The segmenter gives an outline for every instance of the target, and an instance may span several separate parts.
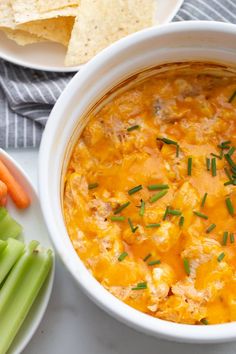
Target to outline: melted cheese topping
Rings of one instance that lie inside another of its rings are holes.
[[[206,158],[213,158],[212,153],[220,156],[221,150],[217,146],[224,141],[231,141],[222,152],[227,153],[229,147],[236,146],[236,99],[229,103],[229,99],[236,88],[236,77],[220,77],[197,73],[189,75],[181,71],[175,74],[152,77],[121,94],[108,103],[95,115],[91,115],[90,120],[74,149],[65,177],[64,210],[65,220],[69,235],[76,251],[86,266],[103,286],[122,301],[139,310],[162,319],[176,322],[192,324],[229,322],[236,320],[236,241],[230,233],[236,232],[236,223],[235,216],[230,214],[225,201],[228,196],[236,213],[236,186],[223,184],[229,180],[224,171],[225,166],[233,174],[225,158],[216,158],[216,176],[212,176],[212,171],[207,171]],[[153,184],[167,184],[169,188],[163,197],[152,203],[149,199],[159,191],[151,191],[146,187]],[[167,215],[164,221],[163,217],[167,206],[181,212],[185,219],[183,226],[179,225],[180,215]],[[126,217],[124,221],[111,221],[117,207],[129,201],[131,203],[117,215]],[[179,156],[176,158],[176,146],[161,142],[157,137],[172,139],[179,143]],[[138,185],[142,185],[142,189],[130,196],[127,191]],[[141,200],[145,201],[145,211],[143,216],[139,215]],[[208,220],[195,215],[193,210],[208,215]],[[192,171],[188,176],[188,158],[192,157]],[[137,229],[133,233],[128,222],[128,217]],[[160,223],[160,227],[146,228],[150,223]],[[227,231],[229,235],[225,246],[223,242],[223,235]],[[212,224],[216,224],[215,228],[207,234],[206,230]],[[128,127],[139,125],[138,129],[127,131]],[[138,283],[145,283],[144,289],[137,289]],[[203,208],[201,204],[205,192],[207,197]],[[97,188],[89,189],[88,185],[98,183]],[[190,273],[186,272],[184,260],[188,263]],[[123,260],[118,259],[123,252],[127,253]],[[230,157],[236,161],[236,152]],[[220,262],[218,257],[223,253],[224,257]],[[156,260],[160,260],[157,264],[149,263]]]

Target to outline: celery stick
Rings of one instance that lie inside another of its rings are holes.
[[[18,224],[11,216],[5,208],[1,207],[0,210],[0,239],[6,240],[7,238],[12,237],[10,238],[15,238],[21,233],[22,229],[21,225]]]
[[[0,256],[1,258],[1,254],[3,251],[7,246],[7,242],[2,240],[0,240]]]
[[[8,245],[7,246],[0,255],[0,285],[5,278],[6,276],[15,264],[19,258],[23,253],[24,249],[24,244],[18,240],[12,239],[11,238],[4,242]]]
[[[1,220],[8,214],[8,210],[7,212],[6,208],[2,207],[0,207],[0,220]]]
[[[38,244],[36,241],[32,241],[26,249],[25,253],[21,257],[15,265],[6,280],[0,292],[0,354],[5,354],[22,324],[32,305],[49,272],[52,265],[52,254],[51,250],[42,250],[38,248]]]

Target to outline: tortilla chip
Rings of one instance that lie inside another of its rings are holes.
[[[65,65],[70,66],[85,63],[101,50],[117,40],[127,35],[142,29],[154,25],[155,5],[155,0],[81,0],[78,16],[76,19],[69,45],[68,51],[66,56]]]
[[[38,11],[42,13],[44,12],[48,12],[54,10],[61,9],[65,7],[72,6],[78,6],[79,4],[79,0],[36,0],[37,6]]]
[[[3,29],[4,32],[8,38],[14,41],[19,45],[24,46],[29,44],[41,42],[45,41],[45,39],[29,33],[25,31],[8,29]]]
[[[47,40],[61,43],[66,46],[67,46],[70,38],[71,32],[74,22],[74,17],[61,17],[49,19],[35,21],[18,25],[17,25],[15,21],[13,8],[11,5],[11,0],[7,0],[5,1],[0,1],[0,28],[6,33],[7,37],[13,40],[20,45],[25,45],[33,43],[41,42]],[[27,1],[23,2],[27,4],[29,3],[33,4],[33,1]],[[72,10],[75,12],[75,9]],[[76,10],[77,13],[77,7]]]
[[[28,22],[17,27],[28,32],[34,35],[40,36],[50,41],[56,42],[68,46],[74,22],[74,17],[58,17],[60,18],[47,19],[38,21]]]
[[[1,1],[0,4],[0,29],[4,31],[4,32],[8,38],[14,41],[18,44],[22,46],[29,44],[45,41],[45,39],[41,38],[38,36],[27,32],[22,30],[16,30],[15,27],[14,15],[10,0],[5,0],[7,1]]]
[[[13,28],[14,26],[14,15],[10,0],[5,0],[7,1],[0,1],[0,27]]]
[[[35,0],[12,0],[11,2],[14,13],[14,17],[17,24],[22,24],[27,22],[46,19],[53,18],[69,16],[77,16],[78,12],[78,6],[72,6],[64,8],[57,10],[53,10],[48,12],[42,13],[39,12]]]

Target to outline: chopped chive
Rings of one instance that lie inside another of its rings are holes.
[[[134,125],[128,128],[127,129],[128,132],[132,132],[131,131],[139,129],[141,127],[138,125]]]
[[[227,208],[229,212],[229,214],[233,216],[234,214],[234,208],[231,200],[228,196],[228,198],[225,199],[227,200],[225,200]]]
[[[177,142],[167,138],[159,138],[158,136],[157,140],[159,140],[167,144],[172,145],[178,145],[178,143]]]
[[[227,149],[231,148],[230,147],[230,146],[226,144],[225,146],[222,142],[222,144],[217,145],[218,148],[222,150]]]
[[[222,252],[218,257],[217,259],[219,263],[220,262],[221,262],[225,256],[224,252]]]
[[[231,144],[231,141],[225,141],[221,143],[220,143],[217,147],[221,149],[227,149],[230,147],[227,145]]]
[[[176,147],[176,157],[179,157],[179,154],[180,148],[178,144]]]
[[[141,201],[141,205],[139,213],[140,216],[144,216],[145,210],[145,203],[142,199]]]
[[[224,247],[227,243],[228,236],[228,232],[226,232],[228,231],[224,232],[222,241],[222,245],[224,245]]]
[[[147,283],[145,282],[141,282],[137,284],[137,287],[146,287],[147,285]]]
[[[160,264],[162,262],[159,260],[154,260],[147,263],[149,264],[147,265],[151,266]]]
[[[207,220],[208,218],[208,216],[202,213],[197,211],[193,211],[193,213],[197,216]]]
[[[236,180],[231,180],[226,182],[225,181],[224,186],[232,185],[236,185]]]
[[[210,233],[216,226],[216,224],[212,224],[206,229],[206,233]]]
[[[181,211],[177,210],[168,209],[168,215],[180,216],[182,213]]]
[[[210,158],[206,158],[206,165],[207,171],[210,171]]]
[[[123,254],[122,252],[118,258],[119,263],[120,262],[124,260],[128,255],[128,253],[127,252],[123,252]]]
[[[228,153],[224,155],[224,156],[228,163],[232,168],[236,168],[236,166],[230,155]]]
[[[203,318],[203,320],[202,318],[200,322],[205,325],[208,325],[209,323],[207,319],[205,318]]]
[[[161,141],[166,144],[171,145],[175,145],[176,147],[176,157],[179,157],[179,152],[180,148],[178,143],[176,141],[166,138],[158,138],[160,137],[156,138],[156,139]]]
[[[216,176],[216,159],[214,156],[211,160],[211,166],[212,176]]]
[[[115,215],[119,213],[124,209],[130,205],[130,202],[129,201],[125,203],[121,205],[119,205],[121,206],[117,208],[114,212]]]
[[[143,259],[144,263],[145,262],[151,257],[151,253],[150,253],[146,255]]]
[[[188,176],[191,176],[192,172],[192,158],[190,158],[192,157],[188,158],[188,162],[187,171]]]
[[[235,147],[231,147],[227,153],[230,157],[231,157],[234,152],[235,152],[236,148]]]
[[[90,190],[98,187],[100,185],[97,183],[90,183],[92,184],[88,184],[88,189]]]
[[[236,91],[234,91],[232,95],[230,97],[228,101],[229,103],[233,102],[236,96]]]
[[[189,262],[187,258],[184,258],[183,261],[184,268],[187,275],[189,276],[190,274],[190,269]]]
[[[136,287],[132,288],[132,290],[140,290],[147,289],[147,283],[145,282],[141,282],[143,283],[138,283]]]
[[[208,193],[205,193],[202,199],[201,206],[202,207],[204,207]]]
[[[234,243],[234,234],[232,233],[230,233],[230,243]]]
[[[163,216],[163,220],[166,220],[167,214],[168,216],[169,206],[167,206],[165,212]]]
[[[139,185],[135,187],[129,190],[128,189],[128,194],[131,195],[139,191],[143,188],[142,185]]]
[[[111,221],[125,221],[125,217],[123,216],[111,216]]]
[[[211,153],[210,155],[217,158],[221,160],[223,156],[222,154],[220,155],[216,155],[218,154]]]
[[[153,203],[155,202],[166,195],[168,192],[167,190],[162,190],[164,191],[161,191],[152,196],[149,201],[151,202],[149,203]]]
[[[151,190],[160,190],[169,189],[169,185],[165,184],[155,184],[147,186],[148,189]]]
[[[152,223],[145,226],[147,228],[153,228],[160,227],[160,223]]]
[[[181,216],[179,220],[179,226],[182,227],[184,223],[185,218],[183,217],[185,216]]]
[[[128,221],[130,228],[132,232],[132,233],[136,233],[135,232],[138,228],[138,226],[134,227],[132,222],[130,218],[128,218]]]

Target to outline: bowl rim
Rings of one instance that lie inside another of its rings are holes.
[[[217,32],[236,35],[236,26],[228,23],[204,21],[187,21],[185,22],[178,22],[162,25],[157,28],[151,28],[143,30],[120,40],[102,51],[90,61],[75,75],[62,93],[52,111],[43,136],[40,148],[39,161],[39,189],[42,211],[53,243],[66,267],[86,294],[97,304],[106,311],[122,322],[142,332],[166,339],[182,342],[211,343],[231,341],[235,339],[236,322],[203,326],[190,325],[171,322],[159,319],[140,312],[122,302],[110,293],[92,276],[75,252],[72,245],[65,246],[60,235],[61,231],[54,220],[55,214],[51,206],[50,187],[47,180],[50,179],[50,150],[53,144],[55,125],[59,125],[62,117],[63,106],[70,101],[71,92],[75,91],[80,84],[80,82],[85,80],[88,72],[102,66],[109,56],[115,55],[120,49],[128,46],[132,43],[155,36],[159,36],[170,33],[180,33],[188,31],[195,31],[199,33],[207,31],[218,33]],[[61,204],[57,208],[61,210]],[[76,254],[77,262],[75,258]]]

